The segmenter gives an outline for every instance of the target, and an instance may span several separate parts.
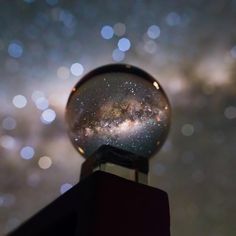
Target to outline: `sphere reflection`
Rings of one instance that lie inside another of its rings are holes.
[[[70,139],[77,150],[86,158],[96,151],[99,147],[105,144],[120,148],[145,157],[149,158],[156,153],[164,142],[167,136],[170,124],[170,106],[167,97],[159,83],[152,77],[144,71],[132,66],[126,65],[115,64],[101,67],[89,73],[73,88],[67,104],[66,117]]]

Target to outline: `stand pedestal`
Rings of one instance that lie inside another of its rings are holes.
[[[8,236],[50,236],[54,235],[77,236],[166,236],[170,236],[170,226],[168,196],[164,191],[127,180],[105,172],[98,171],[84,179],[67,192],[61,196],[13,232]]]

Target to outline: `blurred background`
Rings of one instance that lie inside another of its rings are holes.
[[[26,0],[6,1],[0,0],[0,7],[0,191],[0,236],[9,232],[78,182],[82,157],[74,150],[67,137],[64,119],[65,106],[72,87],[85,74],[98,66],[110,63],[128,63],[138,66],[152,74],[161,84],[169,97],[173,111],[171,132],[163,148],[151,161],[150,184],[168,192],[170,201],[171,215],[171,230],[173,236],[197,236],[201,235],[216,236],[236,235],[236,184],[236,156],[236,17],[236,0],[148,0],[118,1],[98,0],[94,1],[36,0]]]

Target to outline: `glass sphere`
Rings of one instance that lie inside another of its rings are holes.
[[[108,145],[122,149],[144,157],[149,158],[156,153],[164,142],[167,136],[170,124],[170,105],[166,95],[159,83],[150,75],[139,68],[128,65],[116,64],[101,67],[94,70],[83,77],[72,90],[70,97],[69,97],[66,109],[66,118],[69,136],[75,148],[86,158],[90,156],[102,145]]]

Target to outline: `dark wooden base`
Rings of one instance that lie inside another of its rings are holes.
[[[54,235],[79,236],[158,236],[170,236],[170,223],[168,197],[164,191],[130,181],[105,172],[97,171],[90,176],[84,179],[67,192],[61,196],[26,222],[8,236],[50,236]]]

